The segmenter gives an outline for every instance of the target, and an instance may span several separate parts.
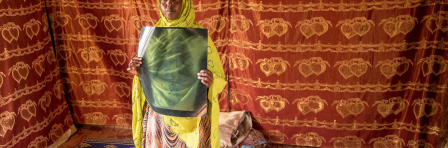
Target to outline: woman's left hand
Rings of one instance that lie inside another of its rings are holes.
[[[205,85],[206,85],[207,88],[212,84],[213,80],[213,75],[211,71],[207,70],[202,70],[196,75],[198,75],[198,79],[202,81],[201,82]]]

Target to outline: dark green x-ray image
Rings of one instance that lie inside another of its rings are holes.
[[[207,111],[207,87],[196,77],[200,70],[207,69],[207,59],[208,35],[206,29],[192,28],[155,27],[143,27],[139,45],[139,56],[143,57],[141,66],[139,68],[139,76],[145,96],[152,109],[159,114],[181,117],[202,117],[206,115]]]

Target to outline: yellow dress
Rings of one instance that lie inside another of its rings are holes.
[[[225,80],[225,76],[219,55],[210,37],[208,37],[208,44],[211,48],[208,55],[209,62],[207,67],[213,74],[214,79],[209,88],[208,95],[209,104],[208,105],[208,111],[207,115],[210,119],[210,128],[211,132],[210,138],[211,148],[220,148],[220,136],[218,124],[219,114],[220,110],[218,100],[218,95],[224,88],[227,83]],[[169,125],[172,131],[178,135],[179,139],[183,141],[188,147],[197,148],[199,144],[199,135],[194,133],[198,133],[198,126],[202,118],[194,118],[176,117],[161,115],[166,125]],[[142,146],[143,134],[142,123],[145,112],[144,111],[144,105],[146,100],[138,76],[135,76],[133,82],[132,102],[133,120],[132,124],[133,132],[133,138],[136,148],[141,148]],[[179,17],[175,20],[167,20],[160,11],[161,18],[155,26],[158,27],[177,27],[200,28],[204,28],[194,21],[195,16],[194,7],[192,0],[182,0],[182,11]],[[174,124],[179,126],[170,126]],[[160,0],[158,0],[158,1],[160,5]]]

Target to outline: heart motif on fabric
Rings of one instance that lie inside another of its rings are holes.
[[[392,59],[394,60],[389,60],[379,61],[377,65],[374,67],[381,65],[380,67],[380,71],[383,75],[389,79],[395,75],[399,75],[399,76],[403,75],[409,68],[411,63],[413,66],[413,64],[412,60],[408,59],[405,57],[399,57],[397,58]]]
[[[245,91],[241,89],[237,89],[231,88],[230,90],[231,94],[230,99],[231,97],[231,103],[234,105],[238,103],[242,103],[240,104],[245,105],[250,101],[248,100],[252,100],[251,96],[249,94],[245,93]]]
[[[311,110],[308,104],[304,103],[297,103],[297,107],[301,113],[305,115],[310,112],[311,112]]]
[[[442,104],[441,104],[437,102],[432,98],[424,98],[422,99],[417,99],[411,104],[415,107],[413,109],[415,117],[417,119],[424,116],[429,117],[434,115],[438,112],[439,108],[443,109]]]
[[[307,77],[311,75],[312,73],[313,75],[313,72],[310,67],[310,65],[302,63],[303,64],[300,64],[298,68],[299,68],[299,72],[305,77]]]
[[[260,105],[266,113],[274,109],[272,107],[271,105],[271,102],[268,100],[261,100],[260,103]]]
[[[432,34],[438,30],[440,30],[445,33],[446,32],[448,31],[448,13],[444,12],[446,11],[441,11],[436,13],[435,13],[431,15],[424,16],[422,22],[426,20],[426,24],[425,22],[427,28],[431,33]]]
[[[280,62],[282,61],[278,62],[276,61],[272,63],[271,64],[271,69],[273,69],[276,74],[279,75],[286,71],[286,65],[287,67],[286,63]]]
[[[349,66],[347,65],[340,65],[338,69],[341,75],[346,79],[352,76],[353,74]]]
[[[24,63],[25,62],[19,62],[17,63],[9,69],[10,74],[12,74],[14,80],[16,80],[16,82],[20,83],[21,80],[23,80],[27,79],[27,77],[29,73],[29,69],[30,69],[29,65]]]
[[[230,16],[230,31],[231,33],[238,32],[246,32],[250,27],[250,25],[253,25],[252,21],[248,19],[243,15],[234,15]]]
[[[353,115],[356,116],[362,112],[364,111],[365,106],[369,106],[368,105],[366,101],[362,101],[358,98],[349,98],[351,99],[343,100],[337,100],[333,102],[332,106],[335,105],[336,105],[336,109],[337,111],[343,118],[349,115]]]
[[[157,21],[153,19],[148,15],[144,15],[140,16],[133,16],[129,19],[131,20],[133,25],[134,25],[134,28],[139,32],[141,32],[141,28],[144,26],[153,26],[155,25]]]
[[[125,54],[122,50],[118,49],[114,49],[116,50],[110,50],[106,53],[111,56],[110,57],[112,61],[115,65],[119,65],[117,64],[123,65],[126,61],[127,57],[128,57],[126,53]]]
[[[297,101],[297,107],[300,112],[305,115],[310,112],[318,113],[324,109],[324,105],[326,104],[328,105],[326,100],[321,99],[319,96],[308,96],[310,97],[295,99],[293,103],[296,103]]]
[[[46,91],[44,95],[40,98],[38,104],[40,104],[42,109],[46,112],[46,107],[47,109],[50,105],[51,101],[51,93],[50,91]]]
[[[327,32],[330,25],[331,27],[332,25],[330,21],[326,20],[322,17],[314,17],[309,20],[300,21],[296,24],[295,28],[299,28],[299,30],[307,39],[313,35],[315,34],[319,36],[320,36]]]
[[[383,30],[391,37],[396,36],[394,35],[398,34],[398,30],[396,24],[392,22],[388,22],[383,25]]]
[[[220,32],[225,26],[227,18],[223,17],[220,15],[216,15],[209,18],[204,19],[198,22],[200,25],[209,30],[208,34],[209,33],[210,34],[214,32]]]
[[[132,115],[130,114],[120,114],[118,115],[113,115],[115,116],[111,119],[115,119],[117,124],[118,125],[131,125],[132,123]]]
[[[437,23],[435,19],[429,19],[431,20],[427,20],[425,24],[427,28],[431,33],[432,34],[436,31],[440,29],[439,25],[437,25]]]
[[[241,53],[230,53],[228,56],[230,62],[229,64],[229,68],[233,70],[236,69],[244,70],[248,68],[249,67],[249,63],[252,63],[252,61],[243,54]],[[265,64],[263,64],[263,68],[261,69],[265,69],[265,70],[267,74],[271,74],[270,66],[268,66]]]
[[[78,21],[82,28],[83,27],[85,29],[89,29],[87,28],[91,27],[90,23],[88,22],[86,18],[79,18],[79,21]]]
[[[408,14],[406,15],[400,15],[394,18],[384,19],[380,21],[379,25],[385,24],[383,25],[383,29],[391,38],[396,35],[400,33],[401,33],[404,35],[405,35],[411,31],[415,26],[415,23],[418,22],[417,18],[412,16]]]
[[[52,64],[54,64],[52,63],[57,61],[53,51],[51,50],[52,51],[48,51],[47,54],[46,52],[44,56],[46,57],[48,63]],[[51,46],[50,48],[52,48]]]
[[[66,14],[62,11],[58,11],[56,12],[55,12],[51,14],[50,13],[51,24],[52,22],[52,27],[55,28],[61,26],[59,27],[64,27],[70,22],[68,21],[72,18],[67,14]],[[45,21],[47,20],[42,20]]]
[[[237,24],[235,24],[239,31],[243,32],[247,31],[252,23],[252,21],[247,19],[245,20],[237,20],[236,23]]]
[[[349,103],[348,105],[347,103],[348,109],[349,110],[351,114],[355,115],[355,116],[359,114],[363,111],[365,107],[364,104],[360,103]]]
[[[323,22],[316,22],[312,24],[311,23],[311,28],[313,32],[319,36],[323,34],[328,31],[328,24]]]
[[[351,64],[350,67],[350,71],[353,72],[354,75],[358,77],[359,77],[365,73],[367,72],[368,65],[364,63],[360,64]]]
[[[28,121],[30,120],[32,116],[36,117],[36,108],[37,104],[34,102],[30,100],[27,100],[26,103],[22,104],[19,108],[18,107],[19,113],[22,117],[24,119]]]
[[[434,100],[433,98],[425,98],[421,99],[415,99],[412,105],[414,106],[413,109],[415,116],[417,119],[424,116],[429,117],[435,115],[438,111],[439,106],[442,110],[443,109],[442,105]]]
[[[352,113],[348,110],[348,109],[347,105],[337,105],[336,108],[337,112],[344,118]]]
[[[356,34],[352,28],[352,26],[348,24],[345,24],[341,25],[341,32],[348,38],[350,38],[356,35]]]
[[[294,139],[295,137],[296,144],[304,146],[320,147],[322,145],[323,137],[318,135],[317,133],[313,132],[309,132],[305,134],[294,134],[291,139]]]
[[[432,70],[435,75],[438,75],[446,71],[447,69],[447,62],[443,61],[434,61],[431,66],[432,66]]]
[[[444,60],[444,57],[440,55],[432,55],[426,58],[420,59],[418,63],[422,63],[422,71],[424,76],[428,75],[432,73],[437,76],[447,71],[448,67],[448,60]]]
[[[26,33],[30,39],[32,39],[34,35],[33,31],[32,31],[31,27],[26,27],[25,30]]]
[[[285,109],[285,103],[284,101],[276,100],[270,100],[271,105],[274,110],[278,112],[282,110],[284,107]]]
[[[279,36],[279,37],[285,34],[288,30],[288,26],[291,27],[292,27],[290,23],[290,22],[283,20],[283,18],[275,18],[270,20],[266,20],[258,21],[260,22],[256,25],[260,25],[262,33],[268,38],[269,38],[275,35]],[[236,25],[238,25],[237,23]]]
[[[97,24],[97,22],[99,22],[98,18],[92,14],[90,13],[85,13],[87,14],[83,14],[77,15],[75,19],[79,19],[78,21],[81,27],[85,28],[83,29],[94,28],[92,29],[96,28]]]
[[[353,24],[352,27],[355,33],[359,35],[359,36],[363,36],[365,34],[369,31],[371,27],[369,23],[365,22],[357,22]]]
[[[300,26],[300,32],[307,38],[308,38],[315,34],[315,33],[312,28],[310,24],[304,24]]]
[[[32,63],[32,66],[38,74],[40,77],[41,75],[45,70],[45,55],[40,55],[39,57],[35,59]]]
[[[337,26],[341,25],[341,31],[348,39],[356,35],[362,36],[366,34],[371,29],[371,25],[374,25],[374,23],[372,20],[368,20],[364,17],[356,17],[352,19],[343,20],[338,22]]]
[[[256,98],[256,100],[260,100],[260,106],[264,109],[266,113],[272,110],[274,110],[278,112],[284,109],[285,108],[285,104],[287,103],[289,104],[288,100],[278,95],[273,95],[269,96],[260,96]]]
[[[50,137],[52,141],[56,141],[60,138],[59,137],[63,135],[63,127],[62,129],[63,125],[61,124],[54,124],[52,127],[52,128],[49,133]]]
[[[393,104],[379,104],[377,107],[377,111],[384,117],[386,117],[392,113],[392,108]]]
[[[79,51],[81,55],[81,57],[86,63],[89,63],[93,61],[98,62],[102,59],[104,52],[104,51],[95,46],[92,47],[80,49],[79,49],[78,53]]]
[[[340,74],[346,79],[354,75],[355,76],[359,77],[367,72],[368,67],[371,66],[370,62],[364,60],[360,58],[356,58],[356,59],[341,61],[335,62],[337,63],[333,66],[338,66],[339,64],[339,68],[338,69]]]
[[[124,18],[119,16],[120,15],[113,14],[115,15],[106,16],[102,17],[101,21],[104,21],[104,24],[107,30],[110,32],[115,31],[113,30],[117,31],[119,30],[123,27],[125,20]]]
[[[275,33],[273,29],[273,25],[272,27],[271,24],[262,24],[261,27],[262,29],[261,30],[264,35],[268,38],[273,37],[271,36],[275,35]]]
[[[235,61],[239,67],[240,70],[244,70],[248,68],[249,66],[250,59],[246,58],[247,59],[236,58]]]
[[[56,98],[60,99],[62,98],[64,93],[67,92],[71,92],[76,85],[75,83],[67,78],[63,78],[59,80],[58,80],[53,87],[53,92],[56,97]]]
[[[119,97],[127,96],[128,98],[131,94],[131,87],[124,82],[116,82],[112,84],[114,87],[115,92],[119,95]]]
[[[406,20],[408,21],[404,21],[398,22],[398,27],[400,28],[398,28],[402,34],[406,34],[410,32],[415,26],[415,21],[411,20]]]
[[[270,63],[261,63],[260,66],[262,72],[265,73],[266,76],[268,76],[272,74],[273,72],[272,73]]]
[[[59,26],[63,27],[68,24],[69,20],[70,19],[66,16],[57,16],[54,18],[57,25],[55,26]]]
[[[330,66],[329,62],[324,60],[320,57],[311,57],[313,58],[300,60],[295,62],[294,66],[299,65],[298,68],[299,72],[305,77],[307,77],[313,74],[317,75],[317,76],[321,74],[326,71],[326,67],[327,65]]]
[[[4,25],[0,27],[0,31],[1,30],[3,31],[1,32],[4,39],[10,43],[14,40],[16,40],[17,41],[19,36],[20,26],[14,24],[16,23],[13,22],[8,22],[10,23],[4,24]]]
[[[56,53],[58,57],[57,59],[59,60],[64,59],[64,61],[67,61],[71,56],[73,50],[67,46],[65,45],[59,45],[61,46],[57,46],[56,49]]]
[[[273,57],[269,59],[259,59],[256,63],[256,64],[260,63],[260,68],[265,75],[268,76],[275,73],[275,74],[279,75],[285,72],[287,68],[287,66],[291,66],[290,65],[288,61],[284,61],[281,57]]]
[[[26,23],[24,24],[24,28],[26,33],[31,40],[34,37],[32,36],[37,36],[37,33],[38,35],[40,29],[40,25],[41,23],[33,18],[34,19],[32,19]]]
[[[82,85],[83,90],[90,96],[94,94],[98,94],[99,95],[104,92],[106,87],[107,87],[107,84],[98,80],[93,80],[89,81],[84,81],[79,84]]]
[[[100,112],[95,112],[91,113],[83,114],[83,118],[85,118],[85,123],[91,124],[104,125],[105,125],[107,120],[109,117],[106,115],[104,115]]]
[[[6,134],[8,130],[12,130],[14,126],[15,122],[15,115],[17,115],[13,112],[10,112],[6,111],[0,114],[0,136],[2,136],[2,137]]]

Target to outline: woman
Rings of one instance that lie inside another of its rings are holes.
[[[208,44],[211,48],[208,55],[209,64],[207,65],[208,70],[202,70],[197,74],[199,79],[208,89],[208,112],[206,117],[200,118],[192,118],[165,116],[152,111],[150,107],[144,108],[146,100],[142,91],[137,68],[140,66],[142,58],[134,58],[130,61],[128,71],[135,75],[133,82],[133,90],[132,97],[133,104],[132,108],[133,112],[133,138],[137,148],[142,147],[160,148],[165,147],[184,147],[201,148],[205,147],[220,148],[220,135],[218,126],[219,112],[219,106],[217,96],[224,88],[226,84],[225,77],[218,53],[210,37],[208,37]],[[154,27],[175,27],[204,28],[194,21],[195,15],[194,6],[192,0],[158,0],[160,15],[160,19]]]

